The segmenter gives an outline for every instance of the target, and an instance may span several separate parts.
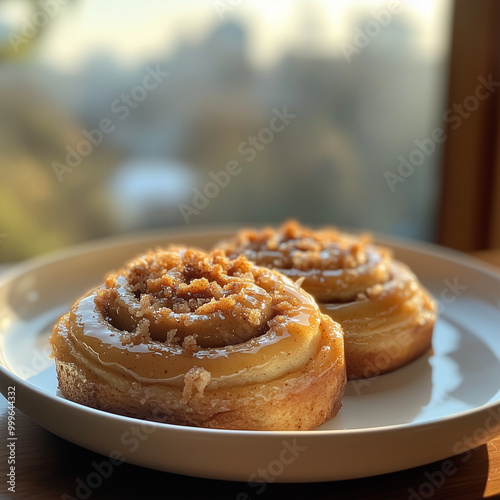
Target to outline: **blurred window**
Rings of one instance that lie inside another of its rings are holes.
[[[446,91],[452,4],[449,0],[393,1],[216,1],[47,0],[43,2],[0,0],[0,260],[16,260],[89,239],[148,228],[233,222],[245,224],[276,223],[293,216],[308,224],[332,224],[434,240],[439,198],[443,137],[434,132],[446,124]]]

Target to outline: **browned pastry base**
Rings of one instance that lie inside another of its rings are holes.
[[[235,388],[206,391],[199,397],[194,396],[187,402],[183,396],[183,388],[167,387],[157,384],[131,383],[119,376],[114,376],[97,366],[84,367],[75,363],[55,360],[60,390],[65,397],[84,405],[122,415],[173,424],[197,426],[211,428],[257,430],[302,430],[315,428],[336,415],[340,409],[346,381],[343,351],[343,338],[339,328],[331,328],[330,318],[325,318],[324,344],[317,355],[301,370],[265,385],[257,384]]]

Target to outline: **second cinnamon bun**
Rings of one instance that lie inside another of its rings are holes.
[[[289,277],[298,281],[304,289],[315,297],[322,311],[341,324],[345,335],[345,348],[348,379],[365,378],[389,372],[407,364],[428,351],[431,346],[433,329],[436,318],[436,303],[411,270],[404,264],[393,259],[391,251],[372,242],[370,236],[348,234],[331,227],[313,230],[294,221],[288,221],[278,228],[265,228],[261,230],[241,230],[232,240],[221,242],[218,246],[231,258],[242,254],[257,264],[275,269]]]

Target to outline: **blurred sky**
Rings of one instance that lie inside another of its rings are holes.
[[[416,36],[415,42],[428,57],[441,58],[448,47],[448,38],[442,36],[443,28],[450,20],[450,8],[448,0],[408,0],[396,2],[338,0],[334,1],[322,0],[240,0],[203,1],[195,0],[83,0],[75,2],[70,11],[58,20],[55,15],[50,31],[38,48],[39,57],[48,65],[58,65],[69,71],[78,69],[84,60],[92,54],[104,50],[124,65],[134,65],[145,57],[164,57],[175,50],[179,43],[197,43],[205,38],[217,23],[230,19],[244,22],[247,30],[250,60],[257,66],[271,65],[286,52],[304,49],[304,39],[298,39],[297,34],[301,32],[303,37],[311,37],[307,50],[315,51],[319,55],[341,53],[341,43],[353,39],[352,27],[356,18],[385,9],[392,3],[401,3],[406,13],[410,13]],[[21,0],[10,0],[2,7],[2,19],[7,23],[11,20],[19,20],[27,4]],[[304,29],[304,17],[309,17],[311,24]],[[221,5],[227,5],[231,10],[226,12]],[[60,43],[65,39],[72,43]]]

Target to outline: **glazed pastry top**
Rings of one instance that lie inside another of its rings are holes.
[[[220,243],[220,247],[232,258],[242,254],[259,265],[275,269],[293,279],[302,278],[300,285],[320,302],[346,301],[355,300],[357,296],[371,286],[388,281],[391,277],[389,266],[392,256],[390,250],[373,244],[368,234],[357,236],[344,233],[333,228],[326,228],[315,230],[302,226],[295,221],[289,221],[278,228],[265,228],[259,231],[251,229],[240,231],[232,240]]]
[[[92,291],[75,303],[68,314],[62,317],[56,326],[51,340],[56,357],[60,359],[78,358],[130,376],[138,380],[180,385],[184,384],[184,375],[193,369],[201,371],[210,387],[257,383],[284,376],[304,366],[320,350],[325,330],[341,329],[338,325],[321,314],[313,299],[294,282],[274,271],[251,263],[243,256],[229,260],[221,250],[207,254],[198,250],[173,247],[169,249],[153,251],[133,260],[117,272],[110,273],[102,286]]]

